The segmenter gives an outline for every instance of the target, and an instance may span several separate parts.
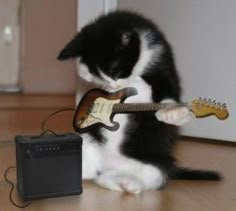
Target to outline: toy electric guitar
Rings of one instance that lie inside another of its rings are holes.
[[[74,116],[73,125],[75,130],[80,133],[85,132],[89,130],[94,127],[101,126],[110,130],[114,131],[119,128],[119,123],[113,121],[114,114],[121,113],[141,112],[148,111],[156,111],[162,108],[171,108],[183,106],[187,107],[191,111],[199,118],[214,115],[219,119],[223,120],[227,118],[229,114],[225,104],[215,103],[215,101],[211,102],[210,100],[202,99],[198,99],[194,100],[190,103],[127,103],[123,103],[125,99],[129,97],[137,94],[137,89],[131,87],[125,88],[114,93],[110,93],[100,89],[93,89],[89,91],[84,95],[77,108],[76,112]]]

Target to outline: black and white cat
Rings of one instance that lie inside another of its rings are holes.
[[[138,91],[138,95],[130,97],[124,102],[171,102],[180,101],[180,84],[172,53],[170,46],[164,36],[153,22],[136,13],[125,11],[116,11],[100,17],[93,22],[85,26],[66,46],[58,56],[58,60],[65,60],[71,58],[79,58],[81,66],[80,65],[79,76],[94,85],[104,89],[110,92],[126,87],[135,87]],[[192,119],[193,115],[187,108],[177,108],[172,110],[162,109],[157,112],[147,113],[117,114],[113,119],[121,124],[119,130],[112,132],[105,129],[95,129],[88,133],[82,135],[84,140],[83,149],[83,179],[89,179],[93,180],[98,184],[106,188],[117,191],[124,191],[132,193],[139,193],[144,190],[150,190],[161,188],[167,183],[169,179],[209,179],[216,180],[220,179],[220,175],[211,171],[193,170],[177,167],[175,159],[172,155],[172,150],[177,136],[176,126],[182,125]],[[77,102],[82,97],[80,92],[77,97]]]

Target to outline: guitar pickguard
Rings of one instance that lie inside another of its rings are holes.
[[[79,120],[78,124],[80,127],[81,128],[85,128],[98,123],[101,123],[109,127],[110,127],[114,126],[114,122],[113,124],[111,120],[112,110],[114,104],[120,103],[121,99],[113,100],[106,99],[102,97],[99,97],[89,106],[88,111],[88,115],[86,119],[80,120]]]

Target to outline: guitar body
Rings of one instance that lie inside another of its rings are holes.
[[[113,116],[114,118],[115,113],[113,113],[113,107],[115,104],[119,104],[124,102],[126,98],[137,94],[137,90],[132,87],[128,87],[130,88],[125,88],[120,90],[116,92],[110,93],[100,89],[92,89],[85,94],[78,105],[73,121],[73,126],[75,130],[80,133],[86,132],[95,127],[103,127],[113,131],[117,130],[119,127],[119,123],[113,121]]]

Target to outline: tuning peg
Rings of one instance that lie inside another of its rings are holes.
[[[225,104],[224,102],[222,106],[225,108],[227,108],[226,102]]]
[[[217,106],[221,107],[222,106],[220,102],[219,103],[218,101]]]

